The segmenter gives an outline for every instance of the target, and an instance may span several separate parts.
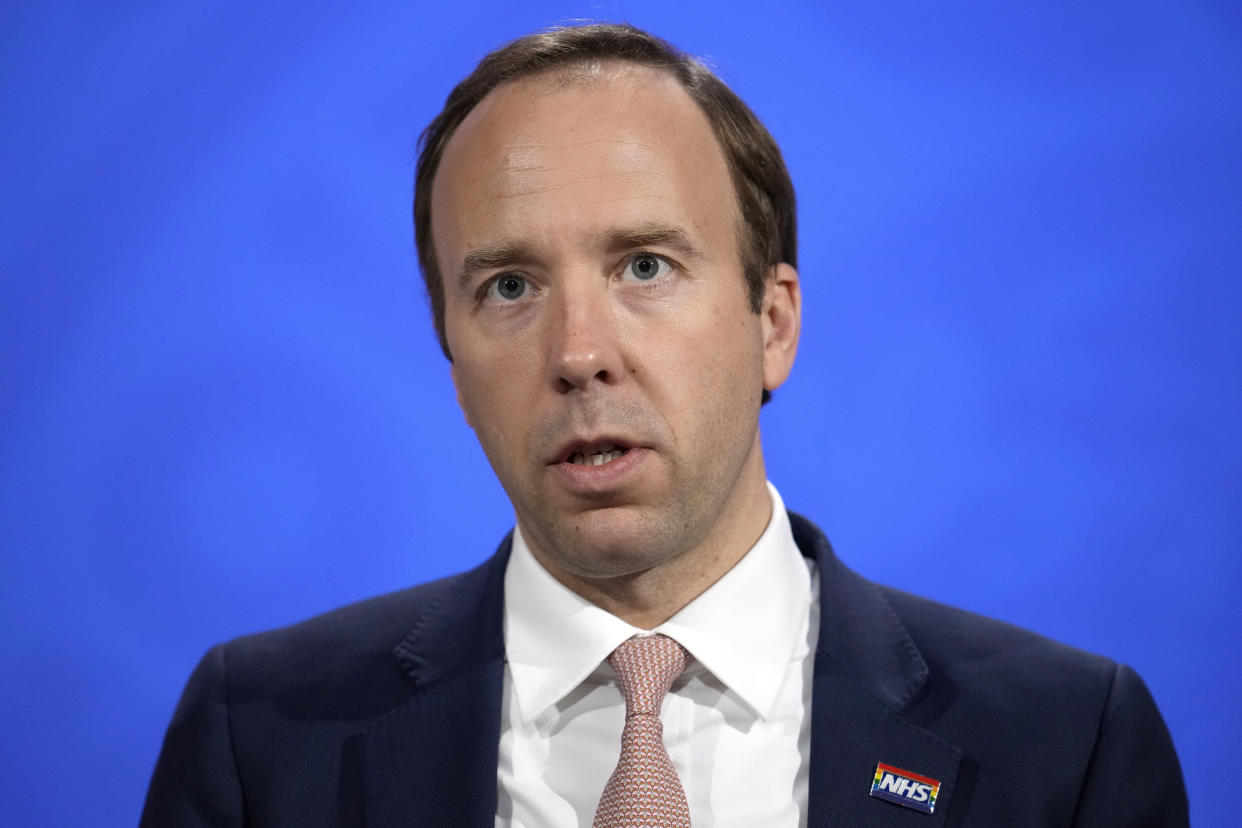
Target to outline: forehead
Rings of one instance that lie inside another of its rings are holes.
[[[606,225],[664,222],[684,225],[687,231],[705,233],[724,220],[733,231],[736,208],[727,164],[705,114],[669,72],[648,67],[616,63],[576,71],[537,76],[507,83],[490,92],[462,123],[445,149],[432,191],[432,230],[444,274],[451,272],[452,263],[444,259],[462,250],[503,237],[537,238],[551,234],[563,238],[607,230]]]

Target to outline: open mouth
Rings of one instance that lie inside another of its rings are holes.
[[[590,466],[601,466],[612,462],[627,453],[630,449],[610,443],[584,447],[570,453],[565,462],[577,465]]]

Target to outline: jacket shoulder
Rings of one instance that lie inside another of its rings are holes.
[[[836,655],[867,685],[880,690],[880,696],[894,707],[904,706],[920,686],[954,683],[954,693],[979,692],[1020,705],[1027,698],[1074,688],[1102,701],[1117,665],[1113,661],[1051,640],[1029,630],[870,581],[843,564],[817,525],[791,511],[790,518],[795,540],[805,555],[817,561],[824,614],[820,625]],[[903,681],[890,682],[893,675],[902,675]]]
[[[362,734],[417,695],[413,654],[431,652],[440,663],[459,653],[472,653],[471,641],[486,640],[498,625],[497,573],[503,572],[508,546],[503,543],[498,553],[473,570],[346,606],[289,626],[236,639],[212,648],[192,674],[169,726],[148,796],[143,825],[293,825],[362,824],[355,816],[360,805]]]
[[[974,673],[992,676],[1001,682],[1007,676],[1023,686],[1038,687],[1045,684],[1060,686],[1076,680],[1094,687],[1107,686],[1118,666],[1115,661],[1068,645],[1007,622],[975,613],[889,587],[877,585],[876,589],[896,614],[930,667],[959,674]]]
[[[965,750],[964,783],[975,789],[976,807],[995,814],[1014,806],[1006,797],[1017,791],[1032,791],[1031,800],[1044,803],[1049,821],[1079,825],[1120,824],[1186,826],[1186,799],[1176,752],[1158,708],[1141,678],[1124,664],[1052,640],[1017,626],[885,587],[877,587],[905,627],[927,665],[927,682],[904,713],[911,719]],[[1046,768],[1037,779],[1029,770],[1033,763]]]
[[[393,692],[379,695],[395,697],[409,689],[398,668],[399,658],[393,657],[405,640],[418,633],[426,621],[486,580],[491,558],[475,569],[343,606],[291,625],[237,638],[221,646],[234,698],[296,696],[305,693],[308,698],[330,698],[332,686],[340,686],[342,694],[350,692],[350,685],[365,687],[364,698],[386,688]]]

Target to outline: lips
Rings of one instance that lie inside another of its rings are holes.
[[[615,502],[640,480],[652,453],[651,449],[635,441],[613,434],[576,437],[564,442],[556,453],[550,457],[547,468],[556,489],[569,497],[598,505]]]

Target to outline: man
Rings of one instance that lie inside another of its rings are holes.
[[[424,137],[415,197],[416,237],[436,323],[462,408],[515,508],[518,526],[490,560],[471,572],[214,648],[193,675],[170,727],[143,814],[146,825],[927,825],[1185,825],[1186,805],[1178,763],[1165,727],[1141,680],[1129,669],[1001,624],[870,584],[841,566],[816,526],[788,512],[766,478],[758,428],[759,407],[790,373],[801,327],[792,187],[775,143],[746,107],[707,70],[646,33],[621,26],[586,26],[526,37],[489,55],[454,91]]]

